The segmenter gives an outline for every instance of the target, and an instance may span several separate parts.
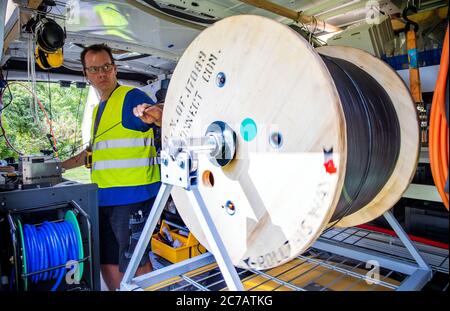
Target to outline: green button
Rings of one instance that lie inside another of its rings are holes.
[[[249,118],[245,118],[241,123],[240,129],[240,133],[242,137],[245,141],[249,141],[253,140],[256,136],[257,132],[257,126],[253,119]]]

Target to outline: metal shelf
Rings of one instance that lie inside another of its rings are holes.
[[[312,248],[302,255],[282,266],[264,271],[259,271],[251,269],[237,269],[245,290],[250,291],[347,291],[357,290],[361,291],[382,290],[396,290],[407,275],[399,274],[392,270],[382,269],[379,281],[371,280],[367,274],[370,270],[365,267],[365,263],[356,261],[337,255]],[[195,291],[227,290],[226,284],[216,263],[182,274],[168,281],[151,286],[145,290]]]
[[[409,262],[415,262],[411,255],[402,244],[399,238],[389,235],[380,233],[376,233],[368,230],[357,228],[348,228],[344,229],[334,228],[333,229],[323,234],[321,239],[325,239],[332,240],[351,245],[355,245],[363,249],[365,249],[379,252],[387,256]],[[424,259],[433,271],[449,274],[449,251],[445,249],[440,248],[420,243],[414,242],[414,244]]]
[[[442,204],[442,199],[439,194],[435,185],[415,184],[411,183],[405,192],[402,196],[403,198],[407,198],[420,200],[424,200],[436,202],[441,202]],[[429,158],[429,147],[421,147],[419,157],[419,163],[430,163]]]
[[[259,271],[251,269],[236,269],[246,291],[387,291],[402,290],[416,278],[408,269],[415,265],[414,259],[407,249],[397,237],[358,228],[333,228],[322,235],[312,248],[288,263],[275,268],[264,271]],[[176,266],[181,267],[182,263],[165,267],[160,270],[162,276],[167,273],[167,278],[162,282],[155,283],[144,290],[196,291],[227,290],[227,286],[212,255],[208,253],[188,260],[190,265],[194,265],[198,259],[208,263],[191,270],[179,274]],[[413,243],[433,271],[448,274],[449,268],[449,251],[419,243]],[[350,255],[355,251],[373,258],[383,258],[388,260],[389,264],[381,264],[379,271],[379,280],[371,278],[373,266],[367,265],[365,261],[324,250],[324,245],[337,245]],[[448,288],[448,283],[442,289]]]
[[[440,196],[439,192],[437,190],[436,186],[432,185],[414,184],[411,183],[405,192],[402,197],[405,198],[415,199],[420,200],[424,200],[436,202],[441,202],[442,204],[442,199]]]

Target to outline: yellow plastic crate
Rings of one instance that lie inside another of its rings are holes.
[[[173,240],[177,240],[181,242],[182,246],[174,248],[168,245],[157,239],[157,234],[152,235],[151,244],[152,252],[160,256],[173,263],[176,263],[184,260],[201,254],[207,251],[198,241],[190,231],[187,237],[183,236],[178,233],[179,229],[170,229],[169,224],[168,226],[163,219],[160,229],[160,234],[163,235],[163,227],[167,228]]]

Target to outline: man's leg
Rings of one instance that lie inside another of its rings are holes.
[[[150,248],[150,244],[146,249],[144,256],[147,256],[148,260],[148,262],[138,268],[136,272],[136,276],[138,276],[143,275],[152,271],[153,271],[152,263],[151,262],[148,257],[149,256]],[[150,211],[156,198],[154,198],[147,201],[144,206],[143,220],[142,224],[138,225],[137,231],[141,233],[143,229],[150,213]],[[132,249],[134,252],[135,245],[134,245]],[[140,233],[139,236],[140,238]],[[137,245],[137,240],[136,243]]]
[[[119,246],[113,229],[111,223],[113,211],[114,207],[107,206],[99,207],[99,224],[100,242],[99,240],[100,248],[100,266],[102,277],[109,290],[113,291],[117,289],[123,275],[119,271]]]
[[[139,267],[136,272],[136,276],[138,276],[143,275],[152,271],[153,271],[153,268],[151,262],[149,262],[143,266]]]
[[[119,271],[123,273],[125,272],[136,246],[149,215],[154,199],[152,199],[147,201],[129,205],[128,213],[128,231],[126,236],[121,234],[120,239],[118,236],[119,248]],[[144,254],[140,261],[140,263],[135,275],[138,276],[151,272],[153,269],[149,258],[150,242],[147,246]]]
[[[122,206],[117,206],[102,208],[103,216],[101,223],[101,268],[102,276],[109,290],[113,291],[119,288],[126,268],[136,245],[142,230],[148,217],[153,200],[146,202]],[[149,245],[141,261],[141,263],[136,272],[136,276],[142,275],[151,272],[153,269],[150,261],[148,257]]]
[[[107,286],[110,291],[114,291],[120,287],[120,283],[122,279],[123,275],[123,273],[119,272],[119,265],[107,264],[103,264],[105,265],[101,265],[101,268],[102,276]]]

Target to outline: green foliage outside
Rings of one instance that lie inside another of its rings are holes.
[[[67,170],[63,175],[63,177],[69,180],[71,180],[83,183],[91,183],[90,174],[90,173],[89,169],[85,168],[84,166],[76,168],[69,170]]]
[[[81,126],[88,89],[78,89],[74,84],[69,87],[62,87],[57,83],[50,83],[38,82],[36,86],[36,94],[52,122],[53,131],[56,137],[60,161],[62,161],[79,152],[82,146]],[[31,89],[30,84],[26,82],[10,82],[10,88],[12,96],[12,102],[1,112],[2,124],[6,132],[8,139],[15,149],[26,155],[40,154],[40,150],[51,150],[50,142],[46,136],[50,131],[43,111],[38,107],[37,120],[35,120],[32,108],[32,95],[23,87],[19,83]],[[0,160],[9,157],[13,157],[17,160],[18,154],[6,145],[4,138],[0,135]],[[76,177],[72,180],[89,181],[89,171],[82,168],[71,174]],[[3,96],[3,105],[7,105],[11,100],[10,92],[6,89]]]

